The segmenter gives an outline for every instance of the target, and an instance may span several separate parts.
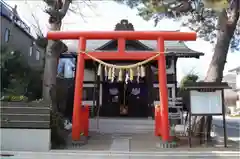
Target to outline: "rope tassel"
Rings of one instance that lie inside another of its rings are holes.
[[[111,66],[108,70],[108,80],[111,80],[112,79],[112,75],[111,77],[112,73],[111,70],[112,70]]]
[[[110,70],[112,71],[111,76],[111,82],[114,82],[115,76],[115,68],[114,67]]]
[[[141,73],[141,77],[145,77],[145,70],[144,66],[142,66],[140,67]]]
[[[104,74],[106,78],[108,75],[107,65],[106,67],[105,65],[104,70]]]
[[[127,84],[129,79],[129,73],[127,71],[125,79],[125,83]]]
[[[133,81],[134,75],[133,69],[131,67],[129,73],[130,71],[130,81]]]
[[[138,66],[137,69],[137,81],[139,84],[140,79],[139,79],[141,75],[140,70],[140,66]]]
[[[123,81],[123,70],[121,69],[119,70],[118,81]]]
[[[101,76],[102,65],[100,64],[99,63],[98,68],[97,75],[100,76]]]

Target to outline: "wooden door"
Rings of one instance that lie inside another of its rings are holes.
[[[147,91],[147,87],[145,83],[129,83],[127,84],[126,97],[126,102],[128,106],[129,112],[129,116],[132,117],[147,117],[148,115],[148,100]]]
[[[100,115],[103,116],[110,117],[114,117],[119,116],[120,112],[119,113],[121,103],[123,99],[123,83],[104,83],[102,89],[103,87],[102,98],[102,106],[100,111]]]

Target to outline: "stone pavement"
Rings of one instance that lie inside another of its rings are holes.
[[[87,144],[80,147],[72,147],[70,146],[66,149],[71,150],[84,150],[105,151],[127,151],[129,152],[134,151],[132,152],[139,151],[144,151],[148,152],[149,151],[153,152],[152,151],[156,152],[163,151],[163,149],[159,147],[159,143],[160,143],[158,138],[154,136],[153,132],[149,133],[143,134],[125,134],[121,133],[117,134],[108,134],[94,133],[90,133],[90,137]],[[222,150],[223,146],[223,142],[221,141],[217,141],[214,148],[208,146],[208,148],[210,148],[214,150]],[[232,142],[228,141],[228,150],[235,150],[239,149],[239,145]],[[188,149],[188,138],[186,137],[181,139],[181,148],[186,149]],[[206,146],[199,146],[199,141],[192,139],[192,144],[193,148],[205,148],[206,150]]]
[[[235,152],[231,151],[201,151],[203,150],[197,151],[176,151],[152,152],[136,152],[114,151],[78,151],[60,150],[62,151],[56,150],[58,151],[42,152],[1,152],[4,153],[12,154],[15,156],[9,157],[2,157],[2,159],[83,159],[81,158],[88,159],[196,159],[200,158],[211,159],[239,159],[240,153],[236,151]]]
[[[180,148],[168,149],[159,148],[157,145],[158,139],[157,141],[152,132],[148,134],[121,134],[123,133],[115,134],[111,134],[91,133],[90,136],[91,136],[87,144],[79,147],[69,147],[63,150],[52,150],[48,152],[0,152],[3,153],[12,154],[15,156],[9,157],[3,157],[0,159],[64,159],[127,159],[189,159],[197,159],[201,158],[212,159],[239,159],[240,154],[239,152],[239,147],[235,147],[223,148],[222,146],[218,147],[197,147],[189,148],[187,143]]]
[[[66,149],[64,150],[52,150],[48,152],[0,152],[3,154],[11,154],[14,156],[8,157],[3,157],[0,159],[64,159],[198,159],[202,158],[209,159],[239,159],[240,154],[237,148],[211,148],[213,147],[206,148],[202,147],[202,148],[197,147],[193,148],[188,148],[187,146],[179,148],[169,149],[158,148],[156,145],[156,138],[150,135],[138,134],[133,135],[127,134],[123,135],[119,134],[118,135],[104,134],[99,134],[91,137],[88,144],[80,147]]]

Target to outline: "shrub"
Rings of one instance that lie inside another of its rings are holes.
[[[64,132],[64,118],[57,112],[53,112],[52,110],[50,113],[50,120],[51,136],[51,147],[54,148],[58,148],[62,146],[66,145],[66,138]]]

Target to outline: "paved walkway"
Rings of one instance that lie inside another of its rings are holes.
[[[143,135],[145,134],[137,135],[125,135],[121,134],[117,135],[105,134],[99,134],[95,135],[90,139],[88,144],[81,147],[75,149],[61,150],[52,150],[48,152],[2,152],[2,154],[11,154],[15,156],[9,157],[3,157],[0,159],[196,159],[200,158],[213,159],[239,159],[240,154],[237,149],[227,148],[188,148],[188,146],[172,149],[161,149],[156,146],[156,138],[153,137],[153,135]]]
[[[3,159],[57,159],[82,159],[80,158],[89,159],[187,159],[185,158],[192,159],[200,158],[213,159],[239,159],[240,152],[226,151],[185,151],[176,151],[154,152],[128,152],[120,151],[116,152],[106,151],[77,151],[73,152],[65,150],[62,151],[54,151],[42,153],[38,152],[6,152],[4,153],[15,154],[13,155],[15,156],[2,158]]]
[[[129,151],[130,149],[129,138],[115,138],[115,140],[114,138],[110,148],[110,151]]]
[[[119,134],[115,135],[111,134],[102,134],[97,133],[93,134],[89,134],[92,136],[86,145],[76,148],[71,148],[64,150],[52,150],[49,152],[0,152],[3,153],[15,155],[11,157],[1,157],[1,159],[56,159],[106,159],[187,159],[195,159],[199,158],[214,159],[239,159],[240,153],[237,151],[240,149],[235,147],[231,148],[223,148],[222,146],[213,148],[209,147],[210,148],[201,148],[197,147],[189,149],[187,143],[180,148],[170,149],[162,149],[156,146],[157,142],[156,137],[152,133],[148,134]]]

